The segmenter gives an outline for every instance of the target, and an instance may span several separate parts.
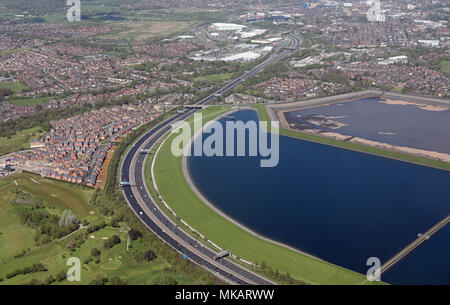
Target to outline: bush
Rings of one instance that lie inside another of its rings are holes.
[[[131,229],[128,233],[130,238],[132,241],[137,240],[137,239],[142,237],[142,233],[141,232],[137,230]]]
[[[116,218],[113,218],[111,221],[111,226],[116,228],[120,227],[119,222],[120,221]]]
[[[30,281],[29,285],[40,285],[44,284],[39,280],[34,278]]]
[[[104,228],[105,226],[106,228],[106,223],[104,222],[102,222],[96,225],[91,225],[91,226],[87,228],[87,232],[90,233],[92,233]]]
[[[16,269],[16,270],[12,272],[7,274],[6,277],[6,279],[9,279],[14,277],[20,274],[20,269]]]
[[[115,245],[120,243],[121,241],[120,239],[116,234],[109,239],[104,241],[104,248],[108,248],[107,249],[111,248]]]
[[[91,250],[91,254],[92,256],[97,257],[101,255],[101,252],[96,248],[92,248]]]
[[[157,257],[155,253],[151,250],[149,250],[144,253],[144,259],[148,261],[152,261],[156,259]]]
[[[67,278],[67,275],[65,271],[62,271],[56,275],[56,281],[61,282]]]
[[[21,274],[26,274],[40,272],[48,271],[42,263],[36,263],[31,266],[25,267],[22,269],[17,269],[14,271],[6,275],[6,278],[9,279]]]
[[[51,274],[49,277],[48,276],[44,282],[46,285],[49,285],[55,282],[56,280]]]
[[[98,276],[88,284],[92,285],[105,285],[108,281],[109,280],[105,277],[101,275],[99,276]]]
[[[93,259],[92,257],[89,257],[85,259],[83,263],[85,264],[89,264]]]

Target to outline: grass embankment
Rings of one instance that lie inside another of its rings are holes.
[[[362,284],[366,278],[362,275],[346,269],[314,258],[258,238],[219,215],[198,198],[185,180],[182,169],[182,158],[174,156],[171,152],[171,142],[176,135],[172,134],[161,148],[155,164],[155,178],[161,195],[179,217],[222,248],[231,250],[236,256],[259,264],[263,263],[273,269],[283,273],[288,273],[295,278],[311,284]],[[203,111],[204,120],[217,116],[227,110],[223,107],[209,107]],[[152,177],[147,177],[147,182],[149,185]],[[150,166],[148,159],[146,166]],[[192,125],[192,117],[189,121]]]
[[[426,158],[389,150],[382,149],[375,147],[349,142],[341,141],[316,135],[304,133],[299,131],[283,129],[279,130],[280,135],[288,136],[300,139],[337,147],[380,156],[398,160],[445,170],[450,170],[450,163]],[[269,121],[269,119],[265,108],[263,104],[254,105],[253,108],[257,109],[261,121]]]
[[[7,137],[0,137],[0,156],[10,153],[30,148],[29,141],[33,139],[36,139],[40,137],[45,133],[43,129],[40,126],[26,129],[19,131],[14,135]]]

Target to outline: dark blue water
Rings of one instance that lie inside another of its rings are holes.
[[[337,117],[335,120],[349,125],[333,130],[343,134],[391,144],[446,153],[450,153],[450,110],[442,111],[430,111],[421,109],[413,105],[391,105],[383,103],[378,99],[364,99],[332,105],[290,112],[285,115],[289,121],[294,120],[300,115],[321,115]],[[379,134],[379,132],[386,133],[393,133],[394,135]]]
[[[189,166],[192,177],[199,188],[219,209],[257,232],[276,240],[283,242],[331,262],[365,274],[367,257],[380,257],[382,263],[389,259],[417,237],[417,233],[425,231],[450,214],[450,172],[430,168],[286,137],[280,137],[280,161],[278,167],[261,169],[259,157],[189,157]],[[238,121],[258,120],[256,111],[244,110],[233,114]],[[399,267],[398,272],[393,269],[391,273],[397,275],[391,283],[401,283],[401,279],[405,280]],[[420,271],[419,278],[433,278],[426,268]]]
[[[413,252],[389,270],[382,276],[382,280],[393,283],[408,285],[433,284],[448,285],[450,282],[450,264],[449,260],[450,256],[450,225],[447,225],[419,247]]]

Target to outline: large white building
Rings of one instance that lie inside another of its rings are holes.
[[[242,30],[247,27],[246,26],[237,24],[229,23],[214,23],[210,26],[217,31],[237,31]]]
[[[382,65],[399,64],[407,64],[408,62],[408,58],[406,55],[403,55],[399,56],[389,57],[388,59],[379,61],[378,64]]]

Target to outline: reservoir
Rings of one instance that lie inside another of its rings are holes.
[[[449,132],[450,128],[450,110],[445,107],[436,107],[423,105],[405,104],[393,102],[372,98],[352,101],[289,112],[285,114],[286,120],[296,128],[300,129],[313,127],[318,130],[335,132],[346,135],[396,145],[450,154]]]
[[[330,262],[364,274],[367,270],[366,262],[369,257],[378,257],[383,264],[416,238],[419,232],[424,232],[450,214],[450,172],[328,146],[287,137],[280,136],[280,161],[276,168],[260,168],[260,157],[189,157],[189,168],[192,179],[200,190],[217,208],[254,231],[272,239],[282,242]],[[443,259],[433,259],[440,255],[450,257],[447,227],[422,245],[397,265],[387,272],[382,279],[395,284],[407,283],[411,274],[407,271],[420,261],[422,265],[420,272],[416,270],[415,283],[440,284],[450,284],[448,262],[442,276],[434,276],[433,270],[445,268]],[[257,112],[250,110],[242,110],[233,114],[236,120],[258,120]],[[220,119],[221,124],[225,123],[226,119]]]

